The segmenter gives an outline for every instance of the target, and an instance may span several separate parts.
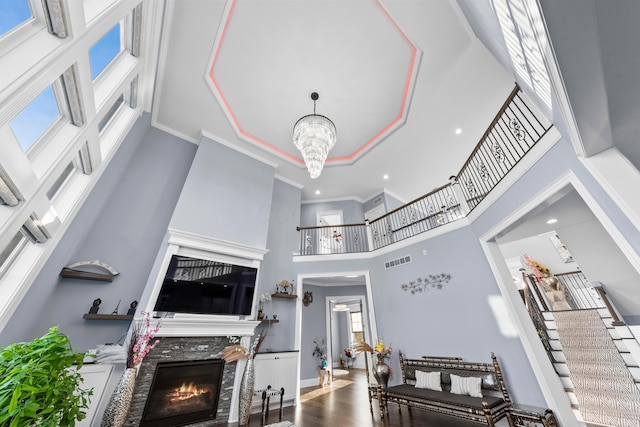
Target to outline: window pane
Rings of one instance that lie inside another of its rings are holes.
[[[110,108],[100,122],[99,121],[98,128],[99,132],[101,132],[114,115],[119,108],[123,103],[124,99],[124,95],[120,95],[120,96],[116,101]]]
[[[55,195],[69,176],[74,169],[74,165],[73,162],[70,162],[58,178],[54,183],[47,193],[47,196],[51,201]]]
[[[25,153],[35,142],[60,116],[60,114],[52,87],[49,86],[11,121],[10,125]]]
[[[30,19],[32,16],[31,10],[29,6],[28,0],[2,0],[0,3],[0,36],[5,34],[22,23]]]
[[[8,244],[0,253],[0,273],[4,272],[8,267],[18,251],[18,250],[22,245],[20,244],[24,241],[24,237],[19,231],[12,239]]]
[[[111,63],[121,50],[120,30],[120,23],[118,23],[97,42],[91,48],[89,52],[92,77],[93,80]]]

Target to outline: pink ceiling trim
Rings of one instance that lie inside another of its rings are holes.
[[[270,150],[275,152],[297,163],[304,165],[304,160],[294,156],[278,148],[255,136],[247,132],[243,129],[219,86],[215,77],[214,70],[222,44],[226,35],[228,26],[232,17],[235,8],[236,0],[232,0],[228,13],[221,32],[220,41],[217,46],[214,56],[209,74],[210,81],[213,83],[219,96],[223,103],[225,109],[229,114],[233,123],[240,134],[246,138],[265,146]]]
[[[411,49],[411,60],[409,70],[405,84],[400,110],[396,118],[354,152],[348,156],[327,158],[326,163],[351,161],[390,130],[396,126],[403,118],[408,100],[417,53],[417,49],[401,28],[384,7],[379,0],[374,0],[383,13],[399,32]],[[219,86],[215,77],[214,70],[222,44],[226,35],[228,26],[232,17],[235,8],[236,0],[231,0],[230,7],[221,32],[220,41],[217,46],[209,73],[210,80],[214,85],[219,96],[235,127],[242,136],[264,146],[270,150],[275,152],[299,164],[304,165],[304,160],[288,153],[247,132],[243,129]]]
[[[368,147],[380,139],[383,135],[396,126],[403,118],[407,103],[413,75],[417,53],[417,50],[415,46],[407,36],[406,34],[384,7],[379,0],[374,0],[383,13],[398,31],[410,47],[412,53],[410,65],[404,88],[401,106],[398,116],[363,145],[350,155],[341,157],[327,158],[326,163],[335,162],[351,161]]]

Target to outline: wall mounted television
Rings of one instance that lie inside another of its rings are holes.
[[[154,310],[160,312],[227,315],[251,315],[252,302],[256,283],[257,272],[256,268],[225,263],[217,261],[200,259],[177,255],[173,255],[165,275],[163,282]]]

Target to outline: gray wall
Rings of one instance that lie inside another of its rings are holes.
[[[260,248],[266,248],[269,219],[271,210],[271,199],[273,195],[274,168],[204,137],[200,144],[170,224],[171,228],[181,231],[194,233],[198,235]]]
[[[258,294],[275,292],[275,284],[284,279],[294,282],[294,292],[299,294],[294,280],[292,255],[298,248],[298,233],[295,228],[299,225],[300,211],[301,190],[282,181],[276,179],[274,184],[267,244],[268,252],[264,257],[260,272],[259,285],[257,290]],[[270,325],[268,333],[262,344],[262,349],[287,350],[294,350],[295,326],[295,314],[296,300],[286,299],[273,299],[265,304],[265,314],[270,317],[274,314],[278,315],[279,324]]]
[[[119,314],[125,314],[130,302],[139,299],[155,257],[156,251],[162,240],[197,146],[150,127],[150,115],[144,115],[134,126],[48,260],[9,323],[0,334],[0,345],[31,339],[43,335],[51,325],[59,325],[61,331],[69,335],[73,348],[82,351],[100,344],[119,341],[130,326],[128,321],[90,321],[82,319],[82,315],[88,312],[94,299],[101,298],[100,313],[110,314],[121,299]],[[59,274],[62,267],[71,263],[91,259],[99,259],[115,267],[120,273],[112,283],[62,278]]]

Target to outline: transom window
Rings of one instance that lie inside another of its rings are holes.
[[[49,86],[44,90],[10,122],[10,126],[24,151],[27,152],[34,144],[58,119],[61,116],[52,87]]]
[[[121,27],[120,23],[118,23],[90,48],[89,55],[92,78],[94,81],[116,57],[122,49],[121,31]]]
[[[0,3],[0,37],[6,34],[23,23],[31,19],[33,15],[29,5],[29,0],[2,0]]]

